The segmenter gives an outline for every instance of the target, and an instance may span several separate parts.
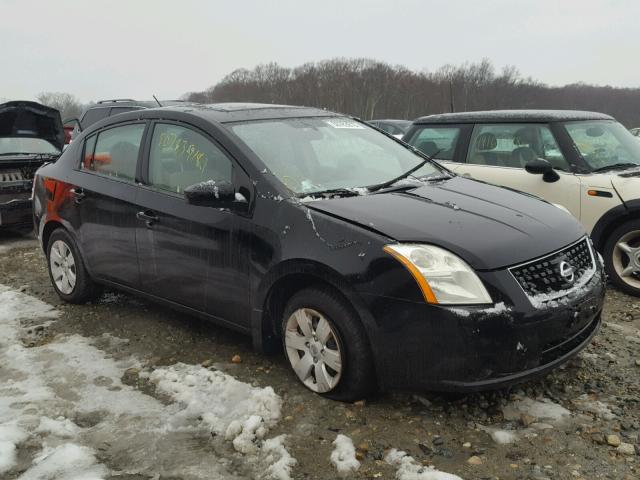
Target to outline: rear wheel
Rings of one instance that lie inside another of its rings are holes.
[[[286,355],[296,376],[306,387],[314,392],[336,400],[351,401],[362,399],[372,392],[375,385],[373,361],[366,334],[363,327],[352,308],[343,298],[330,290],[314,288],[303,290],[292,297],[284,312],[282,326],[282,337]]]
[[[604,254],[606,271],[613,283],[626,293],[640,297],[640,221],[634,220],[626,223],[617,228],[609,237],[605,245]]]
[[[76,244],[72,237],[66,230],[59,228],[53,232],[49,238],[47,249],[48,270],[52,284],[58,295],[64,300],[71,303],[83,303],[99,295],[99,289],[89,276]]]

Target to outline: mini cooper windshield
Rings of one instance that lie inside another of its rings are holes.
[[[617,122],[604,120],[598,121],[583,121],[566,123],[565,127],[581,155],[593,171],[604,171],[631,168],[640,165],[640,144],[627,129]]]
[[[232,131],[242,139],[267,166],[270,171],[295,194],[306,195],[322,192],[353,194],[359,188],[377,186],[401,176],[426,160],[408,148],[365,124],[346,117],[314,117],[310,118],[293,118],[235,124],[231,126]],[[442,170],[428,162],[411,174],[412,177],[442,177]]]

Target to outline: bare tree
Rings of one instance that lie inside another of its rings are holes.
[[[79,100],[69,93],[55,92],[43,92],[38,95],[37,98],[40,103],[59,110],[63,121],[72,118],[77,118],[81,115],[82,109],[82,105]]]
[[[550,87],[531,78],[524,78],[514,66],[506,66],[497,73],[491,61],[486,58],[477,63],[467,63],[460,65],[446,65],[433,72],[414,72],[402,66],[394,66],[367,58],[336,58],[313,63],[307,63],[291,69],[272,63],[260,65],[251,70],[241,69],[232,72],[215,85],[202,92],[193,92],[185,96],[190,100],[200,102],[245,101],[313,106],[351,114],[366,119],[387,117],[412,119],[424,115],[450,111],[453,102],[457,111],[492,109],[543,108],[593,110],[611,114],[627,126],[640,126],[640,88],[630,89],[594,86],[580,83],[558,87]]]

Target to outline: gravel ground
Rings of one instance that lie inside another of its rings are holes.
[[[89,338],[119,338],[125,341],[99,343],[99,347],[115,358],[138,357],[149,370],[177,363],[212,365],[242,381],[262,387],[271,386],[283,400],[282,419],[269,435],[288,434],[288,451],[298,462],[291,475],[297,479],[334,479],[338,475],[329,458],[338,433],[352,438],[361,467],[347,478],[396,478],[398,469],[383,460],[390,448],[404,450],[420,465],[431,466],[466,479],[640,479],[640,301],[609,288],[603,326],[591,345],[569,364],[540,380],[525,383],[508,390],[463,396],[443,396],[426,393],[390,392],[352,405],[322,399],[299,385],[282,357],[268,357],[252,352],[249,338],[125,294],[107,292],[95,303],[79,306],[62,304],[50,285],[43,254],[34,242],[2,233],[0,240],[0,283],[49,303],[63,313],[58,321],[26,338],[26,346],[43,345],[55,338],[76,334]],[[153,386],[134,369],[125,371],[122,381],[149,395],[156,395]],[[194,453],[208,454],[207,440],[193,441]],[[100,460],[112,470],[119,470],[116,459],[104,454]],[[552,411],[563,411],[562,406],[571,414],[555,418]],[[136,475],[119,476],[112,478],[140,479],[152,477]],[[547,406],[541,411],[534,406]]]

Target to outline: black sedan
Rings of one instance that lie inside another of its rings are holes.
[[[224,104],[139,110],[100,121],[82,133],[55,163],[39,169],[35,180],[34,217],[55,290],[66,302],[83,303],[97,294],[100,284],[126,290],[251,335],[256,348],[269,353],[283,348],[296,376],[311,390],[336,399],[351,400],[364,397],[376,388],[411,388],[455,391],[494,388],[542,373],[562,363],[587,345],[599,326],[604,294],[602,267],[582,226],[563,210],[530,196],[456,176],[419,152],[353,118],[317,109],[256,104]]]

